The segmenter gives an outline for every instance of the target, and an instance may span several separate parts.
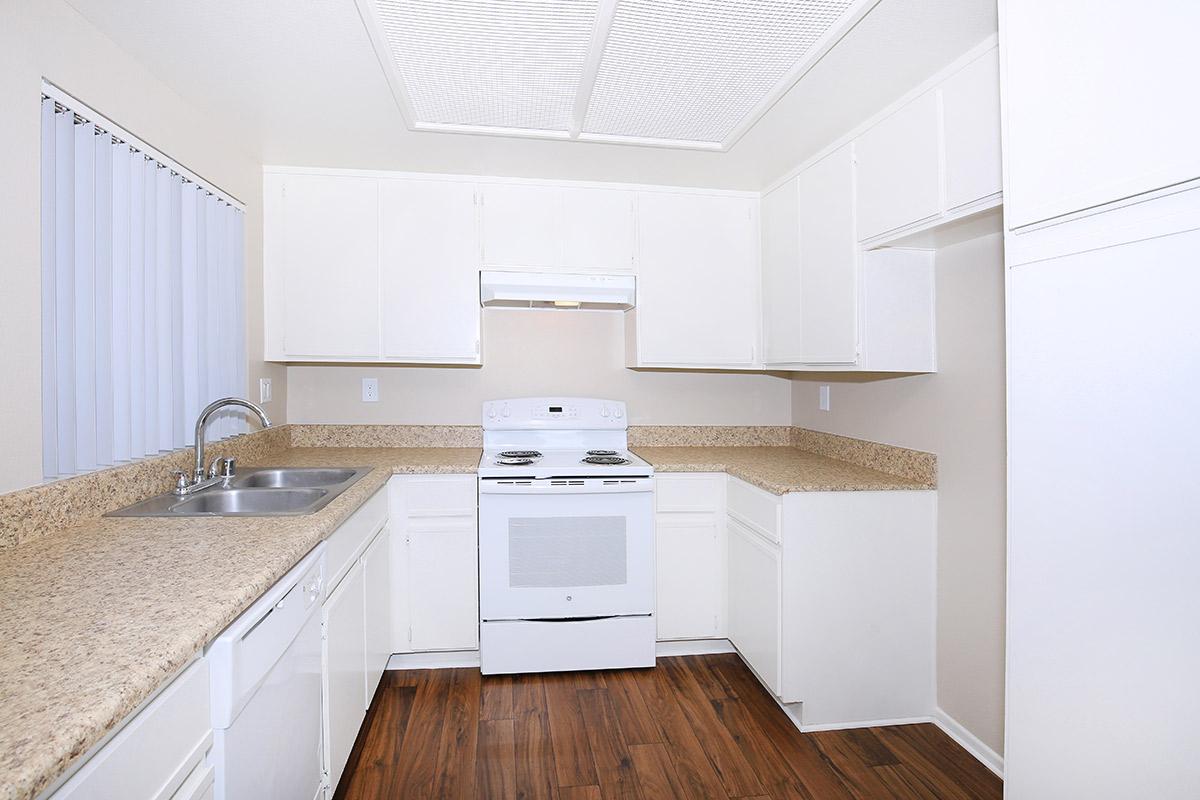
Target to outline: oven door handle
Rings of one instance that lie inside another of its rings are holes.
[[[520,494],[524,495],[543,494],[615,494],[648,492],[653,491],[654,482],[652,477],[625,478],[537,479],[494,479],[480,478],[479,483],[480,494]]]

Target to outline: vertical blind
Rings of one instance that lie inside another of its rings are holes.
[[[42,401],[44,474],[49,478],[71,475],[191,445],[196,415],[213,398],[244,394],[246,382],[243,263],[244,212],[138,146],[107,123],[91,120],[56,99],[43,96],[41,121]],[[244,417],[226,411],[210,422],[209,438],[229,436],[245,429]]]

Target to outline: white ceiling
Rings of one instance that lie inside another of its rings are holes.
[[[211,0],[68,0],[82,15],[203,113],[225,120],[247,143],[247,150],[264,163],[635,182],[759,189],[996,31],[995,0],[882,0],[726,152],[687,151],[574,141],[541,140],[408,130],[353,0]]]

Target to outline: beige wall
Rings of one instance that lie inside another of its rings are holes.
[[[485,309],[483,327],[484,366],[480,368],[448,368],[361,366],[309,366],[288,368],[289,421],[307,423],[479,424],[482,401],[502,397],[549,395],[597,396],[627,401],[632,424],[788,424],[790,416],[790,382],[782,376],[759,374],[634,371],[623,368],[623,315],[618,312]],[[378,403],[361,403],[361,378],[378,377],[381,397]]]
[[[864,381],[829,375],[793,381],[793,424],[809,428],[937,453],[939,471],[937,678],[939,707],[997,752],[1002,751],[1004,699],[1005,502],[1005,382],[1003,249],[999,232],[939,248],[936,265],[938,374]],[[818,386],[823,383],[831,385],[831,412],[818,411]]]
[[[202,115],[60,0],[0,1],[0,113],[6,136],[0,155],[0,336],[0,372],[7,384],[0,396],[0,492],[41,482],[40,375],[40,257],[39,208],[40,84],[43,77],[245,203],[248,209],[246,231],[247,331],[248,353],[262,353],[261,296],[261,179],[259,162],[242,146],[238,130],[210,116]],[[272,376],[276,398],[268,412],[282,420],[286,403],[285,373],[280,367],[265,365],[252,355],[247,373],[256,400],[259,376]]]

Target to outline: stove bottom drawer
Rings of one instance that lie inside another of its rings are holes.
[[[526,673],[644,667],[655,666],[656,633],[653,615],[581,620],[547,621],[505,621],[483,622],[480,628],[481,673],[488,674]]]

